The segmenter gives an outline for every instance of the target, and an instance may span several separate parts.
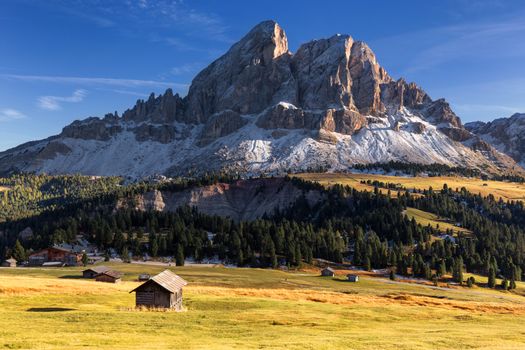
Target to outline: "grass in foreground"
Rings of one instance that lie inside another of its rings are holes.
[[[375,180],[387,183],[399,184],[409,189],[415,188],[423,190],[431,187],[435,190],[440,190],[446,184],[453,189],[464,187],[470,192],[476,194],[480,193],[484,196],[491,194],[497,199],[502,198],[505,200],[525,200],[525,184],[511,182],[497,181],[485,181],[480,179],[455,176],[427,177],[415,177],[393,176],[369,174],[351,173],[347,174],[325,173],[305,173],[293,175],[309,181],[316,181],[324,185],[328,185],[339,184],[348,185],[359,190],[374,190],[373,186],[361,183],[362,180]],[[388,190],[382,189],[384,194]]]
[[[24,349],[147,349],[170,348],[199,349],[378,349],[452,349],[475,348],[522,349],[525,344],[525,299],[518,295],[479,288],[435,289],[431,287],[363,277],[359,283],[351,283],[301,272],[295,273],[257,269],[235,269],[204,267],[181,267],[172,269],[191,283],[184,291],[186,311],[181,313],[134,310],[134,295],[127,293],[137,285],[133,280],[139,272],[155,273],[165,268],[131,264],[109,264],[126,273],[125,281],[116,286],[78,278],[81,268],[48,269],[0,269],[0,347]]]

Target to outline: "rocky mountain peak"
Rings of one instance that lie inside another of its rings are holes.
[[[61,134],[42,141],[31,143],[0,153],[0,173],[17,169],[25,171],[44,171],[52,173],[77,172],[97,175],[130,173],[143,175],[152,173],[181,174],[212,170],[227,169],[243,173],[280,172],[284,169],[301,169],[323,166],[342,171],[356,163],[386,162],[392,160],[420,163],[443,163],[452,165],[471,166],[488,171],[514,170],[514,163],[495,150],[487,142],[495,135],[479,138],[463,127],[461,121],[444,99],[432,100],[421,87],[402,79],[394,80],[379,63],[369,45],[348,35],[337,35],[304,43],[295,53],[290,53],[285,31],[275,21],[264,21],[254,27],[224,54],[204,69],[193,79],[187,96],[182,98],[169,89],[163,94],[139,100],[119,118],[117,112],[107,114],[103,119],[93,118],[75,122],[64,128]],[[498,130],[512,130],[513,144],[522,145],[517,130],[525,128],[513,117],[511,122],[498,122]]]

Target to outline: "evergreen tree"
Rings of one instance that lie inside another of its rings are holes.
[[[87,266],[88,262],[88,257],[86,253],[87,252],[83,252],[82,257],[82,263],[84,267]]]
[[[15,246],[14,247],[12,253],[13,258],[19,262],[22,262],[27,260],[27,255],[25,250],[19,240],[16,240]]]
[[[182,245],[178,244],[177,246],[176,253],[176,266],[184,266],[185,259],[184,252]]]
[[[488,274],[488,287],[490,288],[494,288],[496,284],[496,275],[494,267],[491,266],[489,269]]]
[[[394,270],[392,269],[391,268],[389,276],[390,280],[394,281],[396,280],[396,276]]]

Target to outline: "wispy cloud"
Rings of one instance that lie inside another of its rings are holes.
[[[118,2],[109,2],[94,0],[75,1],[71,0],[51,0],[47,3],[54,3],[54,8],[70,15],[77,16],[81,19],[90,21],[99,27],[113,27],[128,35],[143,37],[145,33],[167,38],[174,37],[186,37],[183,44],[173,46],[180,47],[191,46],[189,37],[197,37],[215,41],[231,43],[231,39],[227,34],[228,27],[220,16],[215,14],[195,9],[190,2],[179,0],[129,0]],[[161,42],[162,40],[152,40]],[[177,39],[182,42],[181,38]]]
[[[1,74],[0,78],[17,80],[31,82],[45,82],[84,85],[100,85],[124,87],[164,87],[162,88],[172,87],[178,89],[187,89],[189,84],[184,84],[172,82],[149,80],[127,79],[106,78],[90,77],[51,76],[28,75]]]
[[[5,108],[7,109],[1,109],[0,112],[0,122],[4,122],[9,121],[22,119],[26,118],[26,115],[19,111],[15,109],[9,108]]]
[[[88,92],[82,89],[78,89],[73,92],[71,96],[42,96],[38,98],[38,106],[43,109],[53,111],[59,110],[62,108],[61,103],[77,103],[83,101]]]

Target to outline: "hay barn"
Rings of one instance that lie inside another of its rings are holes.
[[[97,266],[84,270],[82,273],[83,278],[94,278],[99,274],[106,272],[110,270],[111,269],[105,266]]]
[[[154,276],[147,281],[135,289],[131,291],[136,293],[136,306],[140,306],[166,308],[171,308],[180,311],[182,308],[183,297],[182,299],[182,288],[187,285],[187,282],[183,279],[169,270],[166,270]]]
[[[328,267],[321,270],[321,276],[328,276],[333,277],[335,276],[335,272],[332,268]]]
[[[121,272],[113,270],[108,270],[98,274],[95,276],[95,280],[99,282],[116,283],[120,282],[123,274]]]
[[[15,267],[17,266],[17,262],[14,258],[11,258],[6,260],[2,263],[3,268],[4,267]]]

